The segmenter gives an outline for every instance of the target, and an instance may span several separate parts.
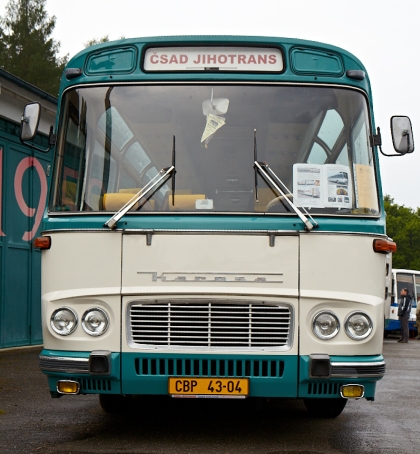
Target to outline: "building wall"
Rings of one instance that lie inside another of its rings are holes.
[[[45,153],[33,150],[19,142],[20,120],[24,106],[31,101],[41,102],[42,118],[39,129],[46,134],[40,134],[36,139],[37,144],[45,149],[48,145],[47,135],[50,125],[54,124],[56,105],[55,99],[49,95],[0,70],[0,276],[1,280],[0,293],[0,348],[42,344],[40,297],[41,293],[40,284],[40,252],[32,248],[32,241],[42,230],[42,215],[46,206],[48,182],[51,171],[52,151]]]

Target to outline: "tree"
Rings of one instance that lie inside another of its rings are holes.
[[[6,15],[0,19],[0,37],[1,41],[0,52],[0,64],[5,70],[54,95],[58,93],[61,74],[68,59],[67,55],[62,58],[58,57],[60,43],[50,38],[56,23],[56,16],[48,17],[45,7],[46,0],[10,0],[6,7]]]
[[[103,43],[108,42],[110,41],[109,36],[110,35],[106,35],[101,38],[98,39],[94,38],[84,43],[85,48],[90,47],[90,46]],[[126,39],[124,38],[126,37],[122,36],[118,39]]]
[[[109,42],[109,35],[106,35],[101,38],[97,39],[95,38],[88,41],[84,43],[85,48],[89,47],[93,45],[102,43]]]
[[[386,216],[387,233],[397,244],[397,251],[393,255],[393,268],[399,268],[420,270],[420,209],[414,210],[410,208],[396,204],[390,196],[385,196],[384,201]]]

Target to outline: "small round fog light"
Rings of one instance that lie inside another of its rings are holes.
[[[315,315],[312,328],[315,335],[320,339],[327,340],[332,338],[338,334],[340,327],[339,322],[337,316],[333,312],[329,311],[322,311]]]
[[[109,318],[107,314],[103,309],[99,308],[91,308],[84,313],[82,319],[82,326],[86,333],[92,336],[99,336],[105,333],[108,328],[109,324]]]
[[[53,330],[58,334],[65,336],[70,334],[74,332],[77,326],[78,320],[76,313],[71,309],[67,307],[61,307],[53,312],[51,316],[50,323]]]
[[[362,312],[353,312],[347,316],[345,323],[345,330],[347,335],[351,338],[355,340],[360,340],[364,339],[369,336],[373,329],[372,322],[368,315]]]

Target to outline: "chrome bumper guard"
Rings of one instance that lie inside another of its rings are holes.
[[[380,378],[384,376],[386,367],[384,361],[380,362],[372,362],[368,363],[364,362],[331,362],[331,378],[339,378],[343,377],[348,378]]]
[[[41,370],[47,372],[52,372],[82,374],[89,374],[89,358],[84,358],[56,357],[52,357],[43,355],[39,355],[39,365]]]

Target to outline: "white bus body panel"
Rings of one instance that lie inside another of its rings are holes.
[[[365,235],[308,233],[275,236],[274,246],[270,246],[269,235],[243,234],[154,233],[148,243],[145,233],[125,233],[114,231],[81,231],[77,232],[48,232],[52,239],[52,248],[42,253],[43,329],[45,349],[90,351],[96,349],[127,352],[134,351],[128,344],[126,320],[128,304],[134,301],[171,298],[200,298],[267,301],[293,305],[293,342],[290,350],[278,352],[283,355],[322,353],[333,355],[373,355],[382,353],[382,337],[374,334],[383,331],[385,278],[385,255],[373,252],[372,246],[373,236]],[[340,320],[341,330],[336,337],[328,341],[319,340],[312,332],[312,321],[315,314],[322,309],[334,311]],[[358,342],[351,339],[345,333],[344,322],[347,315],[356,310],[365,311],[373,321],[373,333],[365,340]],[[91,307],[103,307],[110,316],[110,327],[103,336],[91,337],[81,328],[81,319],[84,312]],[[69,336],[60,336],[52,330],[49,320],[54,310],[62,306],[68,306],[77,311],[79,324],[75,332]]]
[[[44,348],[49,349],[82,351],[101,350],[120,351],[120,325],[121,321],[120,312],[121,264],[121,232],[78,232],[49,232],[52,244],[50,249],[42,252],[42,293],[43,331]],[[82,316],[86,310],[93,307],[103,307],[107,312],[110,319],[110,325],[106,333],[98,337],[89,336],[82,328],[81,323]],[[60,336],[53,331],[50,325],[50,318],[54,310],[65,305],[76,311],[79,319],[78,326],[75,332],[68,336]]]
[[[331,355],[373,355],[382,353],[382,345],[385,281],[385,254],[374,253],[372,245],[373,240],[372,236],[337,234],[314,234],[300,236],[300,254],[301,258],[300,269],[300,355],[308,355],[314,353],[327,353]],[[327,341],[320,340],[312,333],[312,319],[322,309],[331,310],[338,316],[341,328],[337,336]],[[345,319],[348,314],[358,310],[366,312],[372,320],[373,326],[372,334],[366,340],[354,341],[348,337],[344,328]]]

